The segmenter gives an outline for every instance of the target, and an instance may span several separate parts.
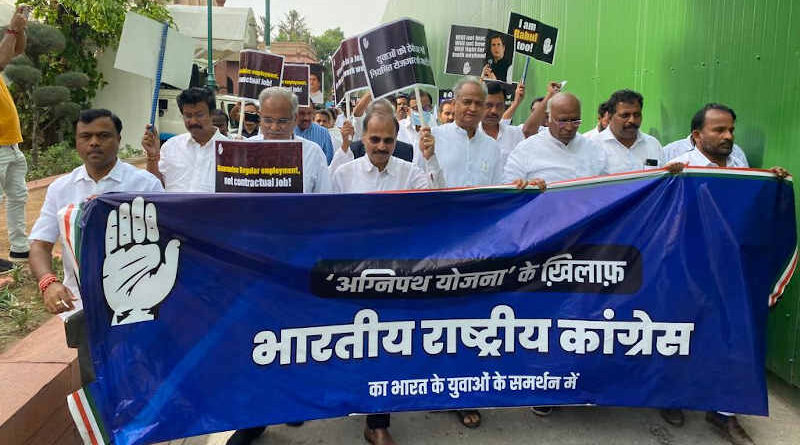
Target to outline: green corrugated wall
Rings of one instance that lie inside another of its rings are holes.
[[[734,108],[738,115],[736,137],[754,167],[780,165],[797,174],[800,184],[800,157],[796,153],[800,130],[800,2],[789,0],[538,0],[525,1],[459,0],[390,0],[384,15],[384,22],[406,16],[424,22],[438,86],[450,87],[458,77],[442,73],[450,24],[474,25],[506,30],[509,14],[512,10],[560,28],[556,56],[553,66],[532,60],[527,82],[528,94],[516,117],[523,120],[531,98],[542,93],[547,80],[568,80],[567,89],[580,97],[583,104],[584,132],[593,126],[596,106],[617,88],[634,88],[645,96],[643,130],[655,136],[664,144],[686,136],[692,114],[706,102],[722,102]],[[780,304],[771,312],[768,341],[768,367],[787,381],[800,385],[800,286],[796,276],[788,287]],[[525,59],[518,55],[515,61],[515,78],[520,79]]]

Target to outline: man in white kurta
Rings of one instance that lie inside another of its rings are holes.
[[[574,95],[567,93],[558,93],[549,100],[549,124],[546,131],[539,132],[520,143],[510,154],[504,170],[503,182],[506,183],[521,179],[527,182],[537,177],[549,183],[589,176],[608,174],[607,157],[603,149],[590,140],[577,133],[581,120],[580,102]]]
[[[683,167],[683,165],[702,167],[747,167],[747,160],[734,155],[734,143],[735,113],[729,107],[719,104],[707,104],[693,117],[691,138],[694,142],[694,148],[670,160],[669,165]],[[753,442],[733,413],[721,412],[706,412],[706,420],[733,444],[752,444]],[[661,409],[661,416],[669,423],[675,426],[682,426],[684,422],[684,416],[682,411],[678,409]],[[773,167],[772,171],[780,178],[785,178],[789,173],[781,167]]]
[[[596,143],[605,149],[608,157],[608,165],[609,173],[618,173],[663,167],[666,160],[661,146],[658,140],[651,136],[640,131],[642,119],[643,97],[638,93],[631,90],[621,90],[612,94],[607,103],[610,117],[608,127],[592,138]]]
[[[437,162],[441,169],[440,174],[445,177],[433,179],[442,182],[448,187],[478,186],[499,184],[502,176],[502,158],[499,143],[478,129],[484,113],[487,94],[486,86],[477,78],[467,77],[459,81],[454,88],[455,119],[453,123],[438,126],[432,129],[425,127],[420,130],[420,138],[416,143],[414,162],[418,166],[423,162]],[[435,153],[430,160],[424,160],[420,150],[421,141],[431,135],[435,141]]]
[[[506,111],[505,100],[505,93],[496,82],[492,82],[487,85],[487,89],[486,112],[480,124],[480,129],[489,136],[497,141],[499,145],[501,153],[501,164],[504,165],[509,155],[516,145],[523,141],[525,137],[520,127],[511,125],[502,121],[502,117]]]
[[[353,160],[352,152],[348,151],[350,161],[331,169],[334,193],[362,193],[378,191],[441,188],[445,186],[439,181],[441,175],[427,175],[423,169],[405,160],[393,156],[397,141],[398,123],[394,117],[391,105],[386,99],[379,99],[368,106],[364,121],[365,127],[362,136],[365,155]],[[347,152],[338,149],[334,162],[340,159],[348,159]],[[433,150],[429,150],[421,156],[430,158]],[[425,162],[422,167],[431,167],[431,163]]]
[[[664,146],[664,155],[666,160],[669,161],[679,156],[689,152],[695,149],[694,143],[691,133],[685,138],[679,139]],[[731,156],[736,159],[737,166],[745,167],[749,167],[749,163],[747,159],[746,155],[740,146],[734,143],[732,149]]]
[[[216,109],[214,93],[206,88],[193,87],[183,91],[177,98],[177,103],[182,115],[187,132],[170,138],[159,148],[158,144],[159,138],[154,128],[147,126],[142,141],[142,145],[147,155],[147,170],[161,180],[167,192],[190,192],[215,193],[216,173],[215,141],[228,139],[213,125],[211,112]]]
[[[260,126],[260,134],[247,140],[299,140],[302,144],[303,188],[303,193],[328,193],[332,190],[326,157],[321,147],[317,144],[294,134],[294,130],[298,108],[296,96],[288,89],[280,87],[271,87],[263,90],[259,96],[261,121]]]

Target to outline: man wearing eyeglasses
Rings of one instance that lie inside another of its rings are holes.
[[[392,106],[385,98],[371,103],[366,112],[362,140],[366,155],[344,164],[335,170],[332,180],[334,191],[338,193],[362,193],[378,191],[442,188],[443,184],[437,182],[431,183],[423,170],[410,162],[393,156],[397,142],[398,123],[391,112]],[[433,146],[428,146],[422,155],[430,158],[433,153]]]
[[[297,97],[289,89],[281,87],[271,87],[263,90],[259,95],[260,109],[260,134],[250,138],[247,140],[299,140],[302,144],[303,188],[303,193],[328,193],[332,190],[326,157],[322,149],[317,143],[296,135],[295,128],[297,120],[298,106]]]
[[[502,174],[502,163],[499,143],[478,128],[486,111],[487,87],[478,77],[465,77],[458,81],[453,89],[455,118],[454,122],[432,128],[422,127],[415,145],[414,163],[419,166],[424,166],[433,181],[439,181],[449,187],[492,185],[499,184]],[[429,158],[425,157],[422,148],[435,143],[435,154]],[[443,178],[435,178],[436,175],[443,175]]]
[[[181,92],[176,101],[188,132],[171,138],[159,148],[159,138],[155,128],[147,124],[142,141],[142,145],[147,155],[147,170],[161,180],[166,192],[191,192],[214,193],[216,185],[215,170],[216,160],[214,148],[215,140],[227,140],[213,124],[212,113],[216,108],[214,92],[206,88],[193,87]]]
[[[539,178],[548,183],[608,173],[607,157],[604,149],[577,132],[581,122],[581,114],[580,101],[571,93],[555,93],[547,103],[549,124],[547,130],[539,132],[518,144],[510,154],[504,169],[503,182],[507,183],[522,180],[526,182]]]
[[[607,150],[609,165],[609,173],[617,173],[663,167],[666,161],[662,147],[658,140],[651,136],[640,131],[642,119],[643,99],[642,95],[632,90],[624,89],[613,93],[607,103],[610,117],[608,127],[592,139]]]

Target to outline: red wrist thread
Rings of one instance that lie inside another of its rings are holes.
[[[57,275],[49,273],[43,276],[39,281],[38,286],[42,295],[48,287],[52,284],[59,281]]]

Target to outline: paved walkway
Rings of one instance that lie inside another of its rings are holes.
[[[538,417],[528,409],[502,409],[482,411],[482,426],[473,430],[462,427],[453,414],[423,412],[393,414],[391,430],[394,438],[399,444],[428,445],[506,444],[544,444],[577,445],[592,444],[637,445],[641,444],[668,445],[696,444],[723,445],[728,443],[707,424],[702,412],[687,412],[687,422],[683,428],[675,428],[665,423],[654,409],[579,407],[565,407],[544,418]],[[771,376],[769,382],[770,417],[740,416],[740,421],[758,445],[800,445],[800,390],[791,387]],[[366,443],[362,436],[364,418],[360,416],[308,422],[300,427],[276,426],[269,429],[254,445],[288,445],[315,444],[338,445]],[[209,435],[171,441],[168,445],[223,445],[232,432]]]

